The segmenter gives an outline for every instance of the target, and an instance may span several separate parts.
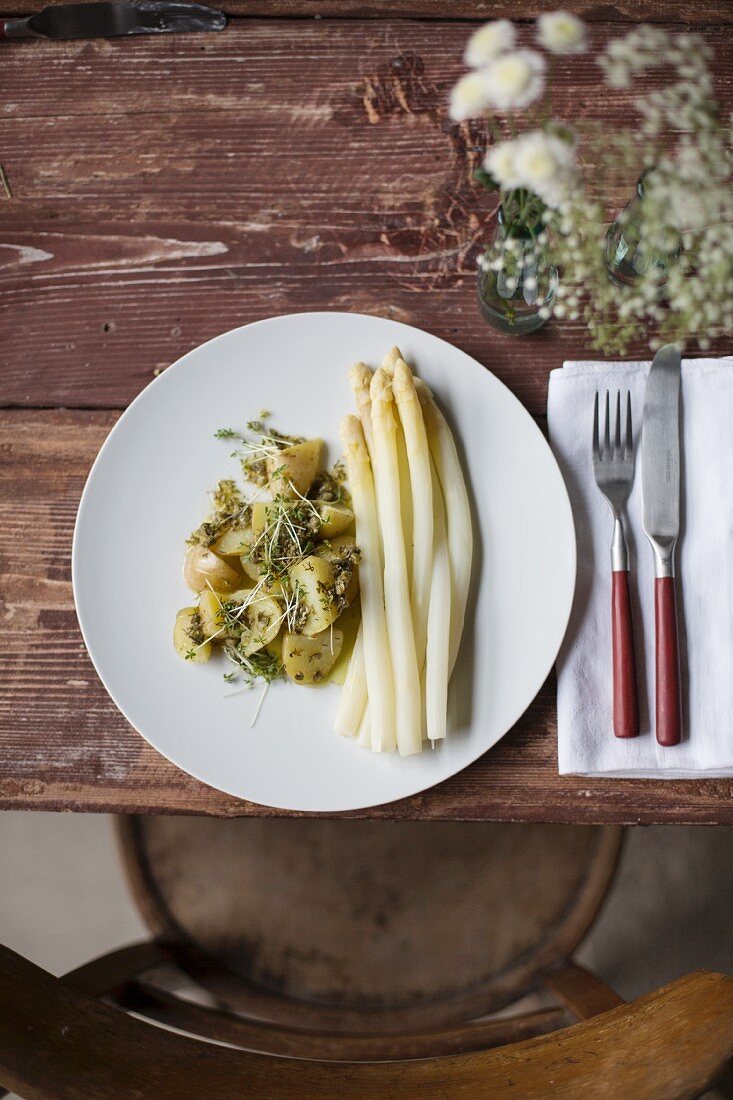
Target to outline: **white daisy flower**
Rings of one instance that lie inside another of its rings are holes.
[[[516,142],[510,141],[504,141],[493,146],[486,155],[483,165],[502,189],[510,190],[520,186],[520,179],[517,174],[515,159]]]
[[[449,111],[452,118],[456,121],[462,121],[466,119],[479,116],[489,108],[492,102],[489,93],[485,71],[477,71],[464,75],[451,90]]]
[[[541,130],[535,130],[524,135],[515,141],[514,160],[516,173],[522,185],[536,194],[550,207],[557,209],[566,197],[575,178],[575,151],[573,145]]]
[[[473,68],[479,68],[487,64],[500,54],[512,48],[515,44],[516,32],[513,24],[508,19],[500,19],[485,24],[472,35],[467,44],[464,55],[465,64]]]
[[[560,55],[582,53],[587,49],[586,30],[584,23],[574,15],[564,11],[558,11],[540,15],[538,21],[538,37],[540,42],[549,52]]]
[[[544,87],[544,79],[543,74],[545,66],[544,57],[535,51],[524,49],[501,54],[488,69],[483,70],[487,93],[491,105],[499,109],[523,108],[540,97]]]

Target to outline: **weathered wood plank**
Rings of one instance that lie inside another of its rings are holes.
[[[3,625],[0,659],[0,808],[199,813],[228,815],[273,813],[216,792],[182,773],[152,750],[121,717],[98,681],[85,650],[76,623],[70,581],[70,545],[77,504],[92,459],[118,415],[114,411],[6,410],[0,414],[0,621]],[[557,776],[554,684],[550,682],[511,734],[472,767],[426,794],[360,815],[377,817],[568,821],[573,822],[733,822],[733,782],[725,780],[679,782],[586,780]]]
[[[124,407],[157,370],[211,335],[267,315],[326,308],[380,313],[416,324],[457,343],[496,371],[536,414],[544,408],[547,370],[564,359],[589,353],[583,325],[554,323],[531,341],[500,336],[483,323],[475,306],[474,271],[478,244],[489,233],[493,199],[466,182],[481,145],[479,130],[446,125],[446,93],[459,72],[467,27],[460,23],[237,20],[224,34],[139,40],[8,45],[3,54],[3,99],[0,105],[0,148],[14,198],[0,205],[0,321],[4,333],[0,404]],[[592,55],[570,61],[557,87],[557,111],[568,117],[594,118],[608,125],[628,115],[628,95],[601,87]],[[733,103],[733,56],[726,31],[706,32],[718,49],[716,78],[722,101]],[[602,181],[611,206],[622,203],[633,181],[617,187]],[[592,28],[596,47],[619,28],[605,22]]]
[[[255,16],[273,18],[402,19],[455,20],[474,21],[501,17],[529,20],[544,12],[558,9],[555,0],[431,0],[215,0],[214,5],[231,16]],[[722,0],[614,0],[605,4],[594,0],[564,0],[562,7],[590,21],[711,23],[731,21],[730,7]],[[45,5],[33,0],[5,0],[3,11],[7,14],[23,14],[32,12]],[[51,3],[62,3],[66,0],[50,0]]]

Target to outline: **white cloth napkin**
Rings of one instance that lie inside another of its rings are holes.
[[[569,628],[558,662],[558,743],[560,772],[591,775],[673,778],[733,775],[733,357],[683,361],[681,423],[682,451],[681,531],[677,549],[677,593],[683,692],[684,740],[678,747],[661,748],[654,735],[654,567],[652,551],[641,525],[641,465],[639,449],[644,389],[649,363],[569,362],[550,374],[548,417],[551,443],[566,480],[575,518],[578,553],[578,579]],[[591,443],[594,393],[630,389],[636,445],[636,475],[625,518],[630,550],[632,606],[641,725],[641,736],[625,740],[615,738],[612,731],[611,582],[610,547],[613,523],[610,508],[595,486],[591,463]]]

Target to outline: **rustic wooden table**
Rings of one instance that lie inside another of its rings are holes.
[[[230,0],[230,26],[218,35],[59,43],[3,44],[0,155],[12,188],[12,200],[1,202],[2,374],[0,385],[0,806],[7,808],[236,815],[272,813],[207,788],[165,761],[125,723],[95,676],[77,628],[70,582],[70,545],[77,504],[91,461],[120,412],[157,372],[192,347],[226,329],[266,316],[300,310],[329,309],[376,313],[415,324],[455,343],[496,371],[541,422],[545,410],[547,372],[566,358],[587,355],[589,342],[580,324],[553,324],[533,339],[504,338],[485,326],[475,307],[476,244],[485,236],[492,201],[467,183],[467,168],[476,160],[477,130],[447,123],[446,92],[461,69],[460,56],[473,19],[516,14],[525,19],[554,4],[455,0]],[[659,782],[558,777],[556,764],[554,684],[550,681],[510,735],[471,768],[426,794],[364,814],[373,817],[535,820],[578,822],[733,822],[733,782],[721,780]],[[731,8],[722,0],[622,0],[598,8],[581,1],[571,5],[590,19],[595,48],[626,23],[641,19],[696,24],[717,50],[717,93],[732,106]],[[560,111],[615,122],[627,112],[627,95],[601,87],[592,56],[568,59],[557,96]],[[8,15],[34,10],[35,0],[6,0]]]

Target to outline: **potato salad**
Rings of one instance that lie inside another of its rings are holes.
[[[265,413],[242,433],[222,428],[216,436],[234,443],[244,479],[252,488],[248,494],[233,480],[222,480],[212,494],[212,512],[189,537],[184,562],[184,579],[196,599],[177,613],[172,637],[177,654],[194,665],[209,661],[214,653],[221,652],[233,667],[225,676],[228,683],[242,681],[244,686],[286,677],[298,685],[315,685],[338,676],[345,667],[358,628],[359,552],[353,533],[354,518],[340,465],[329,471],[322,469],[323,441],[287,436],[268,427]]]

